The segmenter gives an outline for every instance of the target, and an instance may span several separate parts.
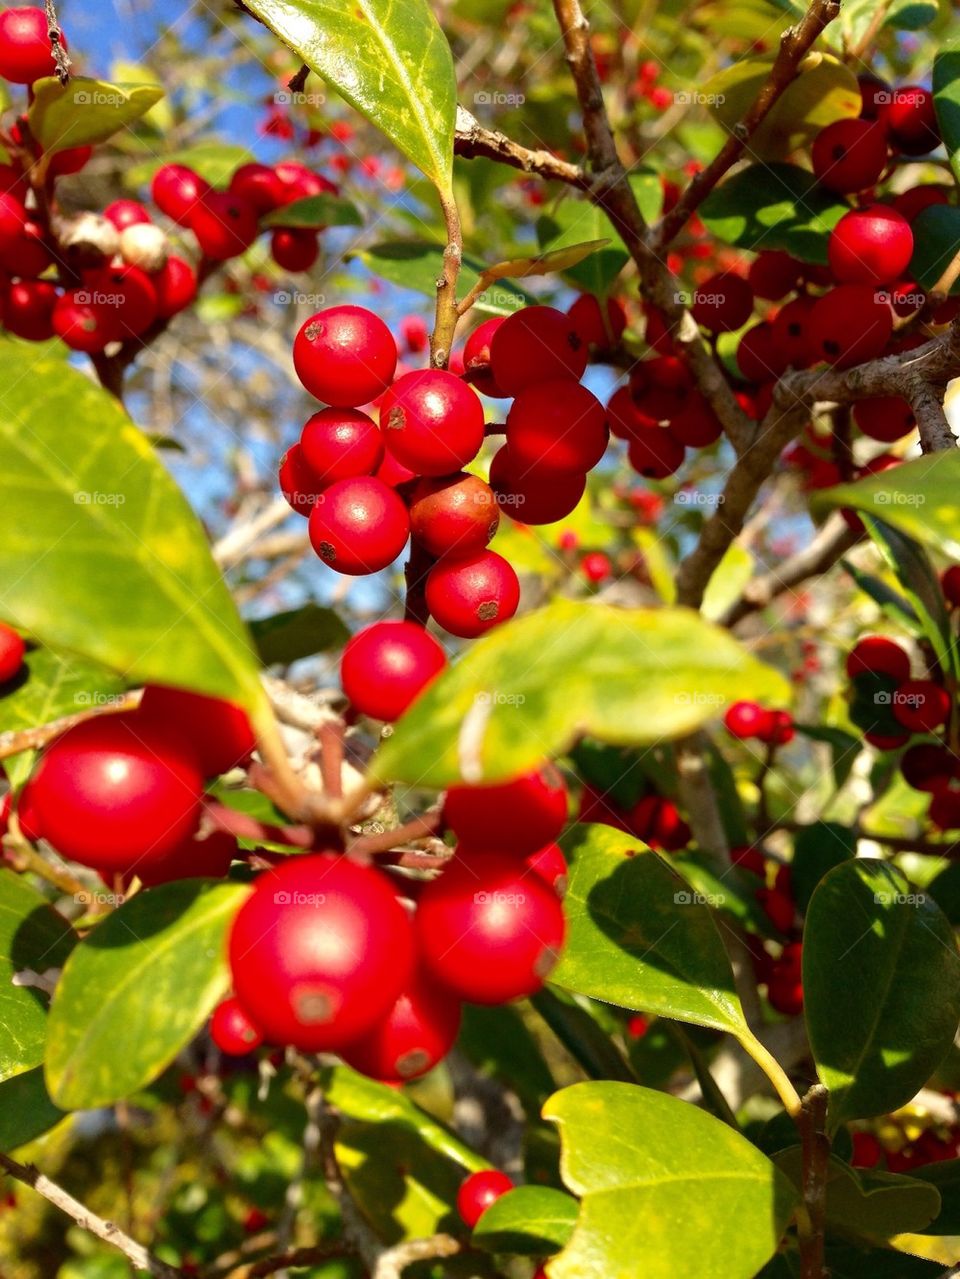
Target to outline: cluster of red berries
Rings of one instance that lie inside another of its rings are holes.
[[[690,827],[672,800],[660,794],[651,785],[645,785],[643,792],[629,807],[622,806],[613,796],[586,782],[580,796],[579,821],[583,823],[602,823],[621,830],[657,850],[674,853],[686,847],[691,839]]]
[[[728,732],[739,740],[755,740],[769,747],[787,745],[795,737],[795,729],[792,717],[788,711],[769,709],[749,700],[741,700],[732,704],[724,714],[724,724]]]
[[[489,1006],[531,995],[541,987],[562,948],[565,929],[561,898],[567,866],[555,840],[567,818],[567,790],[555,769],[547,764],[535,772],[495,786],[452,788],[445,797],[444,820],[460,841],[453,856],[430,883],[396,879],[340,854],[323,852],[289,858],[283,865],[261,874],[233,923],[228,948],[235,996],[217,1009],[211,1030],[225,1052],[247,1052],[264,1040],[309,1051],[334,1051],[353,1067],[380,1080],[398,1082],[421,1075],[443,1058],[457,1037],[463,1000]]]
[[[772,1008],[785,1015],[793,1016],[802,1011],[803,999],[801,972],[802,947],[796,904],[792,889],[790,866],[767,858],[760,849],[752,846],[742,846],[731,849],[731,859],[749,878],[761,881],[753,890],[756,900],[775,928],[789,940],[782,943],[767,943],[751,933],[745,936],[758,983],[766,988],[767,998]],[[776,953],[771,953],[767,944],[775,945]]]
[[[871,1168],[884,1167],[890,1172],[903,1173],[935,1163],[956,1159],[960,1153],[960,1130],[955,1124],[945,1123],[922,1106],[912,1104],[878,1121],[869,1129],[856,1129],[851,1134],[853,1149],[851,1164],[857,1167]],[[956,1093],[941,1090],[949,1102],[956,1103]]]

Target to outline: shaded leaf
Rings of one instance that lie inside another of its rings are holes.
[[[940,132],[956,179],[960,182],[960,36],[954,35],[939,42],[934,59],[932,82],[934,102]]]
[[[363,222],[362,216],[353,203],[347,199],[325,192],[294,201],[269,213],[259,220],[262,227],[324,228],[328,226],[361,226]]]
[[[66,1114],[50,1101],[44,1081],[42,1068],[38,1067],[0,1082],[0,1151],[9,1152],[37,1138],[55,1126]]]
[[[809,171],[792,165],[778,164],[752,165],[739,171],[712,192],[701,205],[700,215],[713,234],[728,244],[757,251],[761,249],[781,249],[804,261],[827,264],[827,242],[832,229],[849,208],[845,201],[819,185]]]
[[[557,1252],[567,1244],[575,1226],[578,1213],[578,1203],[567,1193],[547,1187],[527,1185],[515,1188],[499,1198],[483,1213],[472,1233],[472,1242],[492,1252],[511,1253],[522,1255],[545,1256]]]
[[[334,610],[311,602],[296,609],[251,621],[250,630],[259,656],[264,665],[282,664],[286,665],[303,658],[342,647],[349,638],[349,630]]]
[[[392,283],[432,298],[436,297],[436,281],[443,271],[443,245],[421,240],[406,240],[385,242],[360,251],[356,254],[371,271]],[[533,302],[534,298],[518,288],[500,281],[495,289],[490,289],[473,304],[476,309],[490,314],[507,315]],[[457,290],[462,297],[477,283],[486,266],[483,261],[467,253],[463,255]]]
[[[62,85],[56,77],[44,77],[31,85],[33,96],[28,116],[31,133],[48,157],[66,149],[105,141],[146,114],[164,95],[160,85],[119,85],[80,76],[71,76],[67,84]]]

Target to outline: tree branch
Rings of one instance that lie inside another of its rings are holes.
[[[828,1090],[821,1084],[814,1084],[804,1096],[801,1113],[798,1119],[802,1151],[802,1192],[808,1220],[803,1222],[798,1234],[801,1262],[801,1279],[823,1279],[825,1239],[827,1182],[830,1151],[830,1142],[825,1130],[828,1096]]]
[[[452,192],[440,192],[440,201],[446,227],[447,241],[443,254],[443,272],[436,282],[436,313],[434,329],[430,339],[431,368],[446,369],[449,360],[459,316],[457,305],[456,286],[462,260],[463,243],[459,212]]]
[[[501,132],[490,130],[481,125],[471,113],[457,106],[454,153],[464,158],[487,158],[544,179],[560,181],[583,190],[589,190],[590,178],[580,167],[558,158],[548,151],[540,149],[529,149],[514,141]]]

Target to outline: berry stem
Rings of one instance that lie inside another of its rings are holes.
[[[767,1076],[778,1095],[788,1114],[798,1123],[803,1104],[800,1097],[783,1068],[773,1055],[757,1037],[746,1028],[736,1036],[743,1048]]]
[[[463,242],[459,212],[452,193],[440,192],[440,201],[447,233],[447,242],[443,255],[444,263],[443,272],[437,281],[436,313],[434,330],[430,338],[431,368],[446,369],[449,360],[458,320],[458,312],[456,287],[462,259]]]

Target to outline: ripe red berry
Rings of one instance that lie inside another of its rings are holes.
[[[260,875],[233,923],[227,948],[236,996],[271,1043],[292,1045],[304,1051],[337,1050],[369,1031],[385,1017],[409,981],[414,961],[414,942],[408,916],[390,882],[379,871],[353,863],[340,854],[325,853],[287,858],[282,865]]]
[[[950,203],[950,191],[948,187],[938,184],[928,184],[911,188],[892,198],[892,206],[912,223],[923,210],[932,206]]]
[[[570,514],[582,499],[586,486],[586,474],[574,472],[544,473],[535,466],[521,467],[515,463],[507,445],[503,445],[493,457],[490,468],[490,482],[501,510],[505,511],[514,519],[525,524],[538,525],[554,523]]]
[[[155,321],[157,314],[156,291],[150,277],[140,268],[122,263],[89,272],[85,279],[85,292],[90,303],[104,313],[112,340],[124,340],[141,335]]]
[[[503,398],[506,393],[500,388],[492,374],[490,348],[493,336],[507,317],[492,317],[479,325],[468,336],[463,351],[464,375],[466,380],[472,384],[482,394],[495,398]]]
[[[304,425],[300,438],[300,452],[305,463],[314,477],[324,486],[339,480],[374,474],[382,459],[384,452],[382,436],[372,418],[357,409],[329,408],[315,413]]]
[[[461,848],[436,879],[426,885],[419,897],[415,923],[419,951],[432,977],[463,999],[486,1005],[499,1004],[538,992],[556,961],[564,941],[565,926],[561,902],[551,888],[513,855],[477,849],[473,844],[470,853]]]
[[[0,684],[6,683],[15,677],[21,670],[25,654],[25,643],[19,634],[10,626],[0,622]]]
[[[916,421],[912,408],[906,400],[897,396],[886,396],[862,400],[855,404],[853,411],[854,420],[863,434],[874,440],[889,443],[900,439],[916,428]]]
[[[312,196],[324,193],[337,194],[336,185],[300,162],[291,160],[280,162],[274,166],[274,171],[283,186],[283,205]]]
[[[379,421],[386,448],[400,463],[421,475],[446,475],[458,470],[471,461],[479,451],[484,439],[483,406],[476,393],[458,377],[444,370],[430,369],[404,373],[384,392],[379,409]]]
[[[742,700],[731,704],[724,716],[724,725],[733,737],[743,740],[754,738],[768,740],[774,729],[774,713],[752,701]]]
[[[640,798],[627,815],[627,824],[633,833],[651,847],[669,852],[679,851],[691,841],[691,829],[671,800],[657,795],[647,795]]]
[[[514,615],[519,604],[520,588],[516,573],[508,561],[495,552],[484,550],[471,556],[443,560],[429,572],[426,583],[426,601],[431,615],[444,630],[461,638],[474,638]]]
[[[804,368],[821,358],[815,339],[813,320],[815,300],[805,294],[786,304],[778,313],[773,323],[774,345],[782,367]]]
[[[567,820],[568,802],[567,790],[561,775],[552,764],[546,763],[539,769],[506,782],[485,785],[452,787],[448,790],[444,804],[444,821],[462,844],[524,855],[531,854],[556,840]]]
[[[497,1170],[492,1169],[474,1173],[467,1177],[460,1187],[457,1196],[457,1209],[464,1223],[471,1229],[476,1225],[485,1210],[499,1198],[513,1188],[514,1184],[510,1177]]]
[[[499,510],[496,497],[490,485],[475,475],[459,472],[449,476],[423,478],[415,483],[408,495],[412,536],[435,557],[471,555],[483,550],[495,534],[499,523]]]
[[[287,501],[293,510],[305,517],[309,516],[323,488],[323,484],[306,464],[300,443],[295,443],[283,455],[280,462],[278,476],[279,485]]]
[[[461,1018],[461,1002],[420,970],[415,970],[412,980],[383,1019],[369,1032],[343,1049],[341,1055],[346,1063],[367,1076],[387,1083],[398,1083],[419,1077],[439,1063],[451,1049],[458,1035]]]
[[[178,164],[166,164],[157,170],[151,182],[151,195],[154,202],[161,211],[181,226],[189,226],[193,215],[202,198],[213,192],[210,184],[193,170]]]
[[[696,394],[688,398],[687,404],[682,411],[670,419],[668,430],[670,435],[685,447],[698,448],[708,447],[721,438],[723,431],[721,422],[703,396]]]
[[[56,299],[51,318],[52,330],[72,349],[91,354],[101,352],[112,339],[108,317],[105,309],[96,307],[86,301],[78,300],[80,296],[88,296],[84,290],[76,290],[64,294]]]
[[[616,347],[626,327],[627,316],[622,303],[612,296],[607,298],[605,307],[601,306],[600,300],[593,294],[585,293],[580,295],[568,309],[567,314],[581,340],[586,344],[605,349]],[[606,321],[603,315],[606,310]]]
[[[256,746],[255,735],[246,712],[240,707],[228,701],[184,689],[157,685],[147,685],[140,703],[140,715],[145,723],[166,724],[185,736],[198,758],[205,777],[215,777],[249,761]]]
[[[781,932],[788,933],[792,927],[795,915],[795,906],[791,897],[778,887],[769,888],[764,886],[756,890],[756,898],[762,908],[776,928]]]
[[[423,318],[418,315],[408,315],[403,318],[400,325],[401,334],[407,351],[412,354],[419,354],[425,352],[429,343],[429,329]]]
[[[285,270],[293,272],[307,271],[314,265],[319,255],[319,243],[316,231],[309,228],[276,228],[271,235],[271,254],[276,264]]]
[[[293,356],[296,373],[306,390],[317,399],[335,407],[357,407],[371,401],[383,393],[393,377],[397,360],[396,344],[386,324],[369,310],[352,305],[330,307],[310,317],[299,330],[294,343]]]
[[[960,565],[953,565],[944,571],[941,578],[941,585],[947,603],[952,607],[960,606]]]
[[[893,313],[888,301],[870,285],[843,284],[816,300],[810,318],[810,332],[815,335],[818,357],[840,368],[846,368],[879,356],[889,342],[893,329]]]
[[[236,837],[223,831],[215,831],[208,834],[188,837],[161,858],[141,861],[129,869],[138,876],[145,887],[151,887],[178,880],[192,878],[222,878],[226,876],[233,861],[241,856]]]
[[[547,882],[562,899],[566,891],[568,876],[568,867],[566,859],[560,847],[552,842],[525,858],[525,865]]]
[[[934,149],[941,141],[932,92],[920,86],[904,86],[893,91],[886,113],[886,122],[892,145],[905,155],[923,155]]]
[[[390,620],[374,623],[355,634],[345,646],[341,661],[341,681],[346,695],[356,710],[375,719],[391,722],[399,718],[414,700],[447,664],[443,649],[433,636],[415,622]]]
[[[571,472],[586,473],[602,459],[608,440],[605,408],[593,393],[576,381],[565,378],[538,382],[521,390],[517,395],[506,419],[507,441],[514,464],[520,468],[536,467],[542,473]]]
[[[951,698],[944,688],[930,680],[910,679],[901,684],[894,693],[892,705],[893,715],[902,726],[913,732],[933,732],[948,720],[951,708]]]
[[[828,254],[831,271],[840,283],[871,285],[888,283],[900,277],[909,264],[913,251],[913,235],[909,222],[890,205],[874,204],[863,208],[851,210],[842,217],[831,232],[828,242]]]
[[[863,119],[841,119],[833,122],[820,131],[813,144],[811,155],[814,172],[820,184],[830,190],[839,193],[859,192],[876,185],[885,167],[888,154],[884,127]]]
[[[638,435],[628,445],[628,456],[630,464],[637,473],[649,479],[663,479],[677,471],[684,461],[685,453],[684,446],[665,427],[658,427]]]
[[[782,346],[777,340],[773,324],[768,321],[763,321],[745,332],[737,347],[736,359],[740,371],[748,381],[763,382],[779,377],[786,367],[783,357]]]
[[[49,159],[47,172],[50,177],[58,177],[73,174],[82,170],[92,156],[93,147],[88,145],[60,150]]]
[[[908,680],[910,675],[910,659],[908,654],[900,645],[884,636],[869,636],[859,640],[846,658],[845,668],[848,678],[853,679],[865,674],[884,675],[902,683]]]
[[[189,221],[189,225],[204,256],[212,261],[224,261],[243,254],[256,239],[259,229],[256,209],[249,201],[231,194],[212,191],[203,195],[194,207]]]
[[[13,249],[21,241],[27,222],[27,214],[25,206],[19,198],[11,192],[3,191],[0,195],[0,248],[6,250]]]
[[[203,778],[199,763],[180,736],[147,723],[136,713],[123,712],[86,720],[66,730],[46,748],[30,781],[30,812],[44,836],[64,856],[99,869],[129,871],[141,859],[148,861],[162,858],[193,833],[199,820]]]
[[[556,309],[544,306],[530,306],[513,313],[496,330],[490,340],[491,374],[505,395],[515,396],[526,387],[538,382],[564,378],[579,379],[585,371],[588,354],[587,346],[579,337],[569,317]]]
[[[157,314],[164,318],[168,318],[181,311],[191,304],[197,294],[198,282],[192,267],[183,259],[174,255],[169,255],[164,265],[151,276],[157,299]]]
[[[765,878],[766,868],[765,859],[760,849],[752,846],[740,846],[731,849],[731,861],[736,865],[762,878]]]
[[[316,553],[326,564],[342,573],[354,576],[375,573],[389,566],[401,554],[409,535],[409,517],[406,506],[396,492],[382,481],[369,475],[337,481],[324,489],[315,501],[309,517],[309,538]]]
[[[748,268],[748,282],[755,296],[765,300],[778,301],[798,286],[802,272],[802,265],[788,254],[778,250],[762,250]]]
[[[629,387],[621,386],[612,395],[606,406],[607,421],[611,434],[620,439],[629,440],[658,425],[658,420],[647,415],[640,410]]]
[[[242,1056],[253,1051],[263,1043],[263,1036],[237,999],[232,997],[223,1000],[214,1010],[210,1024],[210,1035],[220,1051],[228,1055]]]
[[[151,223],[150,213],[144,205],[137,201],[129,199],[118,199],[108,204],[103,211],[103,216],[109,221],[120,231],[132,225]]]
[[[0,11],[0,77],[13,83],[30,84],[43,77],[56,75],[56,68],[49,31],[50,27],[44,10],[40,7],[26,6],[21,8],[11,8]],[[64,49],[68,45],[61,31],[59,41]]]
[[[690,310],[695,322],[715,333],[737,330],[746,322],[752,313],[754,300],[753,292],[747,280],[731,272],[714,274],[696,288]]]
[[[606,580],[611,574],[612,568],[610,558],[601,552],[590,552],[584,556],[580,563],[580,569],[587,581],[596,584]]]
[[[28,218],[24,225],[22,233],[12,243],[0,244],[0,267],[12,275],[27,279],[39,277],[52,263],[53,257],[44,230],[36,221]]]
[[[769,1004],[777,1011],[788,1016],[798,1016],[803,1010],[803,992],[801,976],[798,969],[792,962],[781,959],[773,963],[767,980]],[[784,954],[790,949],[786,946]]]
[[[913,789],[933,793],[946,786],[958,775],[958,760],[947,747],[934,743],[918,743],[909,747],[900,759],[900,768],[904,779]]]
[[[287,202],[285,184],[274,168],[263,164],[254,162],[241,165],[234,171],[228,187],[229,193],[243,198],[253,205],[259,215],[263,215]]]
[[[38,280],[20,280],[12,282],[4,292],[0,301],[0,317],[6,330],[28,341],[44,341],[54,336],[53,318],[57,299],[56,289],[51,282]]]

